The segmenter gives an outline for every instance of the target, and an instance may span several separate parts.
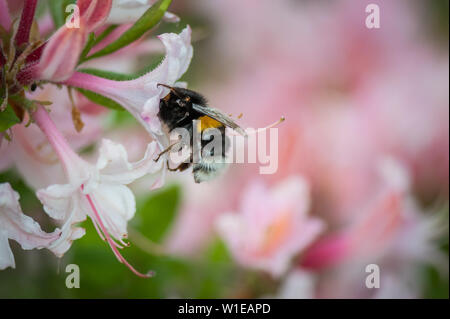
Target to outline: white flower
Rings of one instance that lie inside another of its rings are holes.
[[[12,189],[9,183],[4,183],[0,185],[0,270],[10,267],[15,268],[15,260],[9,245],[8,239],[12,239],[18,242],[21,246],[25,250],[46,248],[61,235],[59,229],[52,233],[47,233],[41,230],[40,225],[30,217],[23,214],[19,204],[19,194]]]
[[[153,0],[113,0],[112,7],[108,18],[106,23],[117,24],[130,23],[136,21],[157,1]],[[179,17],[170,12],[166,12],[164,16],[164,20],[170,22],[177,22],[180,20]]]
[[[161,143],[164,148],[168,146],[166,140],[161,136],[165,135],[161,132],[161,125],[156,115],[159,111],[160,100],[167,95],[168,89],[157,85],[164,84],[171,86],[175,85],[178,80],[187,70],[193,55],[193,49],[191,45],[191,31],[188,26],[179,34],[169,33],[160,35],[159,38],[162,42],[166,50],[166,55],[162,63],[155,69],[143,76],[135,80],[120,82],[124,90],[120,91],[116,89],[109,90],[106,95],[114,99],[126,107],[136,118],[141,119],[149,132]],[[108,91],[108,86],[104,88]]]
[[[168,94],[168,89],[157,84],[164,84],[170,86],[178,85],[178,80],[187,70],[193,55],[193,49],[191,43],[191,29],[187,26],[180,34],[170,33],[163,34],[159,36],[166,49],[166,56],[160,65],[150,72],[134,80],[126,81],[115,81],[106,79],[83,73],[76,73],[64,83],[67,85],[82,88],[96,92],[112,99],[119,103],[133,115],[146,129],[158,143],[162,151],[168,146],[168,138],[161,130],[161,124],[157,116],[160,100]]]
[[[117,249],[127,245],[123,240],[127,235],[127,222],[134,216],[136,208],[134,195],[126,185],[147,174],[152,173],[160,169],[160,165],[156,164],[153,159],[156,152],[157,146],[155,142],[149,144],[146,154],[141,161],[134,163],[129,163],[126,151],[122,145],[116,144],[109,140],[103,140],[100,149],[100,155],[95,166],[88,163],[78,157],[72,159],[70,166],[66,167],[69,178],[68,183],[63,185],[52,185],[45,189],[38,190],[37,195],[49,216],[55,219],[64,221],[63,232],[61,238],[52,244],[50,248],[54,253],[60,256],[69,249],[72,241],[84,236],[84,230],[74,225],[84,220],[89,216],[93,222],[100,236],[109,243],[117,258],[122,262],[128,265]]]

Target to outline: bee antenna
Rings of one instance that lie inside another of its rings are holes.
[[[171,92],[179,98],[182,98],[176,90],[175,88],[165,84],[159,83],[158,82],[157,87],[162,86],[169,89]]]
[[[174,88],[170,86],[165,84],[159,83],[158,82],[157,87],[162,86],[167,88],[171,90]]]

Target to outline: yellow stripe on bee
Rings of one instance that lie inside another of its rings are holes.
[[[197,119],[199,121],[197,125],[198,131],[202,132],[207,129],[210,128],[218,128],[223,126],[223,124],[214,119],[211,118],[207,116],[203,116]]]

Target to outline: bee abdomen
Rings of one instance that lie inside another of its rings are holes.
[[[210,180],[214,178],[220,174],[226,167],[226,163],[225,163],[223,158],[219,161],[207,161],[203,160],[196,164],[194,164],[193,169],[194,179],[196,183],[200,183],[204,181]]]

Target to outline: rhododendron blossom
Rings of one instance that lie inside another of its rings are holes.
[[[302,178],[294,177],[282,182],[271,190],[259,183],[251,184],[244,193],[240,208],[239,213],[228,213],[221,216],[218,220],[217,226],[219,232],[227,244],[235,258],[243,265],[267,271],[274,276],[280,276],[287,270],[292,258],[306,248],[324,230],[324,224],[321,220],[307,216],[310,205],[308,185]]]
[[[133,193],[125,185],[131,183],[136,179],[160,169],[153,159],[157,147],[154,142],[150,144],[144,157],[141,161],[133,164],[129,163],[125,149],[109,140],[103,140],[100,150],[99,158],[95,166],[89,164],[74,153],[52,123],[45,109],[41,105],[34,114],[35,121],[45,134],[55,150],[63,166],[67,176],[68,184],[60,185],[52,185],[45,189],[37,190],[37,195],[43,204],[45,210],[52,218],[63,221],[62,236],[49,247],[56,254],[61,256],[69,249],[72,241],[84,235],[84,231],[74,225],[85,219],[87,214],[92,219],[101,237],[106,240],[119,260],[131,268],[134,272],[138,274],[121,255],[117,249],[127,245],[123,240],[127,235],[127,223],[135,214],[135,201]],[[119,245],[115,240],[119,241]]]

